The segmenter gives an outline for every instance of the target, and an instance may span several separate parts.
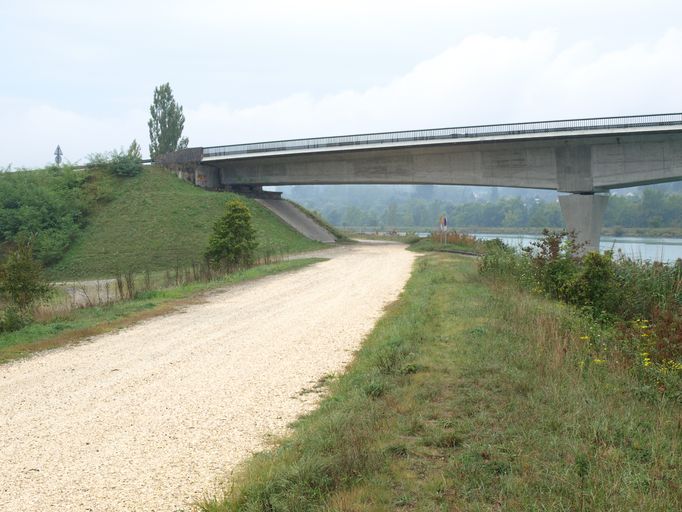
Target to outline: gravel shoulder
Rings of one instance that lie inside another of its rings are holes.
[[[325,375],[342,371],[385,307],[398,296],[408,278],[415,254],[396,244],[358,244],[338,248],[330,260],[296,272],[276,275],[209,295],[205,302],[72,347],[56,350],[0,366],[0,510],[40,511],[164,511],[187,510],[193,501],[205,494],[214,494],[239,462],[266,445],[268,436],[282,434],[292,420],[316,405],[316,394],[303,392]]]

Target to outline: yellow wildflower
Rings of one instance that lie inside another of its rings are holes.
[[[676,361],[670,360],[668,360],[664,362],[665,366],[665,367],[669,368],[669,369],[678,371],[682,371],[682,363]]]
[[[593,359],[593,363],[598,365],[603,364],[607,361],[603,359],[594,358],[596,359]]]

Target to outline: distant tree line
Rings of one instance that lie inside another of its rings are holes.
[[[370,201],[365,205],[345,204],[341,201],[298,199],[307,207],[317,211],[332,224],[342,227],[373,227],[380,228],[405,227],[425,228],[436,225],[441,214],[446,213],[450,226],[483,227],[538,227],[563,228],[563,220],[558,202],[529,197],[506,197],[490,200],[461,202],[438,199],[428,199],[412,196],[399,197],[381,202]],[[605,227],[626,227],[677,228],[682,227],[682,194],[670,193],[654,189],[645,189],[637,196],[613,195],[609,201],[605,216]]]

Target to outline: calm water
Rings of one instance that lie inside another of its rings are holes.
[[[677,259],[682,257],[682,239],[678,238],[611,237],[601,236],[600,251],[611,250],[615,253],[620,250],[626,256],[646,260],[669,262],[673,262]],[[541,237],[534,235],[492,234],[475,234],[476,238],[485,239],[499,238],[506,243],[514,247],[524,247]]]

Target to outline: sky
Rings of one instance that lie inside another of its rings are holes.
[[[85,163],[89,155],[128,147],[135,138],[148,153],[149,137],[147,125],[154,88],[168,81],[186,116],[184,133],[194,147],[303,137],[525,121],[682,111],[682,4],[679,0],[617,1],[488,0],[240,1],[77,1],[0,0],[0,56],[3,64],[0,82],[0,168],[32,168],[51,163],[57,143],[70,163]]]

